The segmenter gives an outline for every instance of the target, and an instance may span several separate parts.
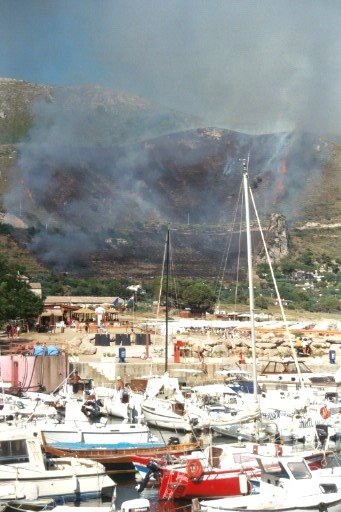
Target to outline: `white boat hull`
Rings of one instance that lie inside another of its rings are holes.
[[[47,471],[43,471],[33,466],[29,469],[11,466],[3,466],[3,471],[0,472],[0,499],[4,500],[9,499],[34,499],[48,497],[62,497],[67,501],[74,501],[78,499],[86,499],[104,496],[111,499],[115,486],[115,484],[111,478],[103,472],[103,466],[84,459],[55,459],[54,462],[56,469],[51,469]]]
[[[164,409],[147,404],[143,404],[142,407],[142,412],[144,417],[148,424],[153,426],[167,429],[171,430],[180,431],[190,432],[199,425],[195,425],[195,421],[190,422],[190,419],[185,416],[181,416],[177,415],[170,410],[165,408]]]
[[[275,510],[277,512],[319,512],[323,511],[328,512],[341,512],[341,493],[336,496],[332,494],[328,494],[303,498],[288,500],[284,502],[279,501],[275,496],[270,500],[261,495],[253,495],[227,498],[225,503],[219,500],[220,503],[215,505],[215,499],[208,502],[201,502],[200,512],[240,512],[241,510],[251,512],[255,512]]]
[[[41,431],[44,435],[45,439],[48,444],[52,444],[58,442],[79,443],[105,445],[116,444],[123,441],[131,444],[148,443],[151,438],[149,427],[138,424],[126,424],[106,426],[99,424],[97,428],[95,423],[91,426],[87,425],[78,429],[69,427],[63,424],[52,426],[42,426]]]

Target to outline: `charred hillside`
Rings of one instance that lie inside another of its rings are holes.
[[[7,92],[3,120],[14,96],[18,105],[17,118],[11,110],[11,126],[17,126],[24,111],[28,125],[13,146],[9,143],[16,138],[6,138],[6,127],[0,118],[3,144],[0,155],[0,190],[6,222],[15,226],[13,233],[17,242],[37,257],[47,268],[57,271],[70,271],[82,275],[141,277],[160,273],[166,227],[171,226],[179,275],[215,276],[221,263],[229,229],[236,219],[230,250],[232,272],[238,248],[240,214],[236,207],[240,204],[241,160],[249,156],[249,177],[259,213],[264,220],[274,213],[282,213],[291,227],[312,218],[318,210],[319,222],[339,211],[337,184],[328,188],[324,177],[328,175],[329,183],[338,172],[337,146],[325,138],[299,133],[284,133],[252,135],[216,128],[188,127],[199,122],[176,113],[164,113],[142,100],[96,87],[70,88],[61,90],[42,88],[37,91],[28,84],[20,84],[20,94],[11,81],[10,85],[17,94]],[[322,205],[328,195],[328,212]],[[25,86],[30,93],[24,102]]]

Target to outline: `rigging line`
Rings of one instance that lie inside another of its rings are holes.
[[[44,373],[45,363],[45,353],[42,357],[41,355],[40,372],[40,377],[39,382],[42,386],[43,384]]]
[[[231,225],[231,230],[229,231],[230,237],[227,238],[224,250],[223,255],[218,274],[218,282],[220,279],[220,284],[218,294],[218,308],[220,304],[221,293],[222,293],[223,280],[225,276],[226,268],[231,246],[233,235],[234,226],[236,225],[236,219],[238,207],[240,201],[242,188],[242,183],[240,187],[236,204],[233,215],[233,219]],[[220,276],[220,270],[221,272],[221,279]],[[224,264],[221,263],[224,261]]]
[[[33,378],[34,373],[37,361],[37,356],[34,356],[34,362],[31,373],[30,379],[27,386],[22,390],[24,391],[28,391],[29,388],[30,390],[32,380]]]
[[[167,240],[166,240],[164,248],[163,261],[162,266],[162,270],[160,283],[159,292],[158,303],[156,317],[156,321],[158,321],[162,293],[163,283],[165,266],[166,256],[166,248]]]
[[[27,355],[24,355],[24,371],[23,375],[21,388],[24,389],[24,388],[26,384],[28,372],[28,364]]]
[[[227,238],[226,241],[220,266],[218,276],[218,280],[220,277],[220,272],[222,272],[222,276],[221,279],[225,278],[224,277],[225,272],[227,264],[227,261],[229,253],[233,232],[236,222],[236,217],[238,209],[238,207],[241,195],[241,185],[240,187],[237,200],[233,214],[233,219],[230,225],[231,226],[228,230],[231,238]]]
[[[285,329],[293,356],[298,375],[299,382],[302,388],[303,387],[303,383],[300,369],[295,348],[292,337],[292,333],[290,333],[284,309],[283,304],[278,288],[276,279],[274,273],[272,264],[267,247],[263,231],[258,214],[253,194],[250,187],[249,191],[251,199],[255,213],[261,237],[270,271],[274,286],[278,302],[281,312],[284,323]]]
[[[234,301],[234,308],[236,312],[237,304],[238,293],[239,283],[240,259],[241,250],[242,228],[242,221],[244,213],[244,197],[243,195],[241,199],[240,216],[240,225],[238,243],[238,254],[237,259],[236,280],[235,292]]]
[[[171,273],[173,283],[175,300],[176,308],[179,314],[179,310],[180,308],[179,305],[179,294],[178,290],[176,273],[176,269],[174,261],[173,254],[174,253],[172,245],[170,245],[170,265],[171,269],[170,273]]]
[[[66,384],[68,380],[71,376],[72,375],[74,370],[70,371],[66,378],[64,378],[61,382],[51,393],[52,394],[56,393],[59,390]]]
[[[177,275],[176,266],[174,256],[174,250],[171,239],[170,240],[170,247],[169,245],[170,253],[171,274],[171,275],[173,282],[176,307],[178,314],[180,313],[180,293]]]

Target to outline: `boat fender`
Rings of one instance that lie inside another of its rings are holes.
[[[240,473],[239,476],[239,486],[241,495],[247,495],[249,491],[249,485],[247,475],[244,473]]]
[[[201,461],[198,459],[191,459],[187,461],[186,466],[186,470],[188,475],[190,479],[194,479],[196,480],[200,479],[203,474],[203,467]]]
[[[168,445],[176,445],[180,444],[180,439],[178,437],[172,436],[171,436],[168,441]]]
[[[323,419],[328,419],[330,416],[330,412],[326,406],[322,406],[320,410],[320,414]]]

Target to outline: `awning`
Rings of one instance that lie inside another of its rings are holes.
[[[83,308],[78,309],[72,312],[75,314],[95,314],[95,311],[92,309],[84,307],[85,308]]]
[[[53,309],[48,309],[44,311],[43,312],[40,316],[42,317],[46,317],[55,316],[62,317],[63,315],[62,310],[59,308],[51,308]]]

